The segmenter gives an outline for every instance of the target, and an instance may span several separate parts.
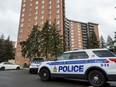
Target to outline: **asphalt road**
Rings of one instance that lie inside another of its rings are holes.
[[[59,80],[46,81],[46,82],[41,81],[38,75],[36,74],[30,74],[29,75],[28,70],[7,70],[5,71],[0,71],[0,87],[89,87],[89,83],[80,81],[64,80],[59,79]],[[108,85],[104,87],[116,87],[116,82],[113,82],[109,84],[105,84]],[[109,85],[111,86],[108,86]]]

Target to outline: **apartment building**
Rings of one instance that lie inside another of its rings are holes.
[[[20,14],[20,19],[18,31],[17,46],[15,59],[17,64],[22,64],[27,63],[30,61],[26,58],[22,57],[21,52],[21,47],[19,43],[22,41],[25,41],[28,37],[28,36],[31,32],[32,29],[34,25],[38,25],[39,27],[39,29],[41,29],[46,21],[48,20],[50,25],[51,24],[54,22],[56,22],[57,28],[60,32],[61,35],[64,35],[65,30],[64,29],[64,25],[65,13],[64,8],[65,10],[64,1],[65,0],[22,0],[22,2]]]
[[[81,22],[70,20],[67,19],[68,23],[67,25],[69,29],[70,35],[69,34],[70,40],[70,49],[78,48],[79,49],[87,49],[87,42],[88,36],[90,36],[93,30],[94,31],[95,31],[98,41],[99,41],[99,35],[98,28],[98,24],[89,22],[87,23]]]

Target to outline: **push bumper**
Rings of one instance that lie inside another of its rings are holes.
[[[107,75],[108,80],[111,81],[116,81],[116,74],[114,75]]]

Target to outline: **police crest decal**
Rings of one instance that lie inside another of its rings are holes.
[[[57,67],[55,66],[54,65],[53,72],[57,72]]]

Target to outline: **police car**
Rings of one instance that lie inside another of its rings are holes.
[[[89,81],[90,84],[96,87],[102,87],[108,81],[116,81],[116,56],[112,53],[106,49],[87,49],[83,50],[77,50],[65,52],[60,56],[53,61],[49,61],[43,62],[39,65],[38,74],[40,76],[41,80],[46,81],[52,78],[59,78],[74,79],[78,79],[85,80]]]
[[[45,61],[45,58],[32,58],[31,63],[29,67],[29,72],[30,74],[35,73],[37,73],[38,69],[38,65],[39,66],[41,62]]]

